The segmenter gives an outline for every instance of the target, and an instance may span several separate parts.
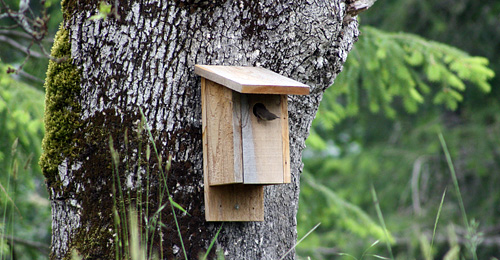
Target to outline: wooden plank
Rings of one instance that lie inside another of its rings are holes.
[[[290,161],[289,138],[288,114],[287,101],[287,95],[281,95],[281,108],[283,119],[281,120],[282,140],[282,144],[283,151],[282,149],[283,157],[283,183],[291,183]]]
[[[241,96],[242,120],[242,134],[243,156],[243,184],[279,184],[284,183],[285,169],[283,165],[284,159],[283,136],[283,127],[288,118],[286,111],[286,107],[283,109],[284,104],[280,95],[250,95],[246,94]],[[253,113],[253,106],[257,103],[262,103],[271,112],[279,116],[279,118],[271,121],[264,121],[256,117]]]
[[[262,185],[252,185],[232,184],[234,185],[211,186],[205,185],[205,213],[206,221],[264,221],[264,190]]]
[[[258,67],[230,66],[198,65],[195,65],[195,73],[212,81],[216,82],[240,93],[257,94],[284,94],[305,95],[309,94],[309,86],[306,85],[294,80],[280,75],[264,68]]]
[[[220,185],[236,183],[242,183],[243,179],[242,168],[241,135],[240,115],[241,111],[239,104],[239,93],[235,93],[229,89],[221,85],[206,79],[202,78],[202,98],[204,102],[202,106],[204,116],[202,120],[205,125],[203,127],[203,136],[206,149],[204,151],[207,155],[206,162],[209,175],[209,185]]]
[[[225,156],[217,153],[220,144],[219,140],[232,140],[236,143],[238,138],[241,140],[241,130],[239,130],[240,134],[234,135],[239,137],[230,138],[219,136],[216,139],[212,131],[218,131],[219,126],[212,129],[214,123],[220,123],[220,125],[225,125],[221,118],[214,121],[214,113],[232,114],[235,118],[239,113],[232,113],[234,109],[241,111],[241,107],[237,106],[220,110],[214,109],[214,105],[218,104],[212,95],[218,93],[215,97],[223,96],[228,99],[228,96],[222,88],[232,92],[226,88],[202,78],[201,82],[202,110],[203,161],[205,214],[206,221],[264,221],[264,193],[263,186],[259,185],[247,185],[235,184],[216,186],[210,186],[210,176],[215,175],[220,168],[213,163],[221,161],[214,160],[214,156]],[[232,165],[236,168],[241,167],[241,151],[238,152],[240,160],[239,167],[236,162]],[[231,128],[231,124],[227,123],[228,127],[221,127],[227,132]],[[222,167],[228,169],[230,164],[229,161],[222,161],[227,163]],[[239,169],[240,173],[239,181],[242,182],[242,169]],[[233,132],[235,128],[242,127],[233,124]],[[218,182],[217,177],[212,181]],[[237,92],[237,96],[232,98],[240,98]],[[211,128],[207,128],[210,123]],[[234,147],[238,147],[237,143]],[[235,176],[235,180],[239,179]],[[233,101],[227,103],[233,103]]]
[[[232,110],[233,116],[232,120],[233,132],[233,150],[234,168],[234,172],[233,174],[235,183],[243,183],[243,160],[241,128],[241,94],[231,90],[233,99],[232,100],[233,109]]]

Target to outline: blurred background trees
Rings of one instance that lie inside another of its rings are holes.
[[[499,51],[500,47],[500,3],[496,1],[437,1],[389,0],[378,2],[366,12],[360,15],[361,35],[343,71],[325,95],[308,141],[308,147],[305,152],[298,220],[300,234],[304,234],[319,221],[323,224],[299,246],[299,256],[310,256],[314,259],[354,259],[341,253],[346,253],[360,259],[366,249],[371,254],[392,258],[384,243],[389,240],[394,259],[496,259],[500,254],[500,198],[499,185],[500,149],[499,78],[493,76],[500,73]],[[439,132],[443,135],[450,153],[460,189],[460,196],[455,193],[451,173],[438,137]],[[381,211],[390,236],[386,239],[377,212],[377,206]],[[467,216],[467,225],[459,208],[461,197]],[[371,184],[377,192],[378,204],[373,203]],[[435,237],[433,231],[439,209],[440,213]],[[382,240],[377,246],[370,247],[376,240]],[[442,207],[439,202],[446,191]]]
[[[49,250],[51,217],[49,201],[43,176],[38,165],[38,159],[41,153],[41,143],[43,136],[44,91],[43,85],[49,57],[44,52],[51,49],[53,37],[62,18],[59,2],[53,0],[41,2],[37,1],[23,1],[1,0],[0,5],[0,259],[47,259]]]
[[[446,0],[386,0],[377,2],[370,9],[360,15],[361,35],[342,73],[325,95],[308,140],[308,148],[304,153],[304,164],[298,220],[299,238],[320,221],[321,226],[299,245],[298,254],[303,257],[310,256],[314,259],[353,259],[344,253],[360,259],[372,254],[399,259],[467,259],[494,259],[500,251],[500,194],[498,190],[500,161],[500,79],[493,76],[500,74],[500,1]],[[48,59],[42,47],[50,49],[52,39],[62,18],[59,1],[20,1],[2,0],[0,4],[0,165],[0,259],[45,259],[50,237],[50,212],[44,180],[37,163],[43,134],[43,85]],[[50,14],[44,39],[37,43],[28,32],[6,13],[24,10],[32,29],[41,29],[35,25]],[[446,158],[438,137],[439,132],[443,134],[453,162],[468,220],[465,225]],[[388,232],[387,237],[376,210],[381,210]],[[434,226],[439,209],[440,215],[431,251]],[[372,188],[377,193],[378,204],[373,202]],[[391,252],[387,251],[386,242],[391,243]],[[382,242],[370,248],[377,239]]]

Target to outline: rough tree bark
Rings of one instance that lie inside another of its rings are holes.
[[[157,157],[145,158],[146,145],[151,145],[144,131],[138,135],[141,124],[140,107],[144,113],[147,127],[156,138],[155,143],[163,159],[172,156],[172,165],[168,173],[167,185],[174,201],[183,206],[191,215],[177,212],[182,237],[189,259],[196,259],[200,253],[205,251],[221,224],[204,221],[201,124],[200,80],[193,72],[194,64],[261,66],[311,86],[310,96],[289,96],[289,117],[292,184],[265,187],[265,222],[225,223],[215,246],[228,259],[278,259],[296,243],[296,216],[299,194],[299,178],[302,167],[301,154],[311,124],[325,89],[333,83],[358,35],[358,23],[347,15],[348,4],[340,0],[199,1],[195,0],[159,1],[110,1],[114,7],[106,20],[90,20],[98,8],[99,1],[81,1],[63,0],[64,19],[51,54],[57,57],[67,57],[64,62],[50,64],[47,74],[46,135],[41,163],[50,193],[53,219],[52,259],[68,258],[74,249],[86,259],[115,259],[113,206],[118,193],[113,191],[117,186],[109,143],[110,137],[117,152],[119,179],[128,204],[156,208],[160,207],[158,187],[163,186],[160,176]],[[170,208],[162,210],[161,221],[165,226],[156,228],[153,250],[160,251],[163,259],[184,258]],[[150,169],[149,190],[146,186],[146,169]],[[286,259],[296,259],[293,252]],[[137,197],[149,195],[148,199]]]

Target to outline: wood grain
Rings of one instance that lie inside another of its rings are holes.
[[[201,77],[203,156],[205,211],[205,217],[207,221],[264,221],[264,184],[281,184],[290,182],[290,166],[287,101],[286,95],[266,94],[241,94],[212,81]],[[278,119],[270,121],[264,121],[256,117],[253,113],[253,106],[257,103],[263,103],[269,111],[278,115]]]
[[[290,179],[289,161],[288,122],[286,98],[280,95],[244,94],[241,99],[242,115],[242,133],[243,155],[243,182],[246,184],[281,184]],[[262,103],[271,112],[279,116],[278,120],[264,121],[255,117],[252,111],[253,107],[256,103]]]
[[[309,86],[306,85],[294,80],[280,75],[272,71],[259,67],[227,66],[205,65],[195,65],[195,73],[205,78],[225,86],[240,93],[257,94],[284,94],[305,95],[309,94]]]
[[[242,169],[241,134],[240,115],[239,94],[234,92],[227,88],[214,82],[202,78],[202,86],[204,103],[202,103],[203,115],[203,138],[206,149],[204,151],[207,155],[206,162],[209,174],[209,185],[219,185],[235,183],[242,183],[243,179]]]
[[[282,144],[283,163],[282,161],[283,169],[283,183],[291,183],[290,158],[289,137],[288,114],[288,104],[287,95],[281,95],[281,109],[282,117],[281,124]]]
[[[264,221],[264,190],[262,185],[253,185],[231,184],[232,185],[213,186],[205,187],[205,216],[207,221]]]
[[[205,217],[206,221],[264,221],[264,195],[263,186],[259,185],[223,184],[232,183],[239,183],[243,182],[242,168],[241,133],[241,117],[240,94],[202,77],[201,81],[202,109],[203,168],[204,174],[204,187]]]

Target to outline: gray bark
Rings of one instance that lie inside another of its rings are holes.
[[[124,190],[144,190],[144,183],[139,181],[145,174],[145,166],[137,167],[138,139],[134,139],[140,118],[139,107],[143,110],[149,127],[158,140],[156,144],[163,158],[172,157],[172,167],[168,174],[168,187],[175,201],[184,207],[191,215],[187,216],[178,211],[181,230],[189,259],[196,259],[208,246],[221,224],[204,222],[201,123],[200,80],[193,72],[194,64],[261,66],[311,86],[311,94],[307,96],[289,96],[290,145],[292,180],[290,184],[265,186],[265,222],[225,223],[215,246],[229,259],[278,259],[295,244],[300,173],[302,169],[301,155],[309,129],[325,89],[333,83],[358,35],[357,21],[350,19],[344,21],[347,6],[340,0],[277,1],[147,1],[124,3],[112,6],[119,16],[110,16],[104,20],[88,20],[97,11],[97,3],[66,3],[64,28],[69,29],[72,61],[81,71],[81,93],[75,98],[81,107],[80,118],[82,125],[74,134],[78,155],[66,158],[58,167],[59,173],[51,183],[59,184],[50,188],[53,213],[52,259],[60,259],[68,255],[73,248],[86,258],[105,258],[115,248],[107,235],[100,238],[99,233],[113,233],[112,202],[112,184],[111,157],[107,140],[111,135],[116,150],[120,155],[120,176]],[[167,227],[162,229],[154,248],[163,251],[162,255],[165,259],[184,258],[171,214],[168,206],[163,212],[162,221]],[[149,164],[153,172],[158,169],[156,160],[150,159]],[[293,251],[285,259],[296,259]],[[152,189],[161,184],[151,182]],[[150,197],[152,205],[156,198]]]

